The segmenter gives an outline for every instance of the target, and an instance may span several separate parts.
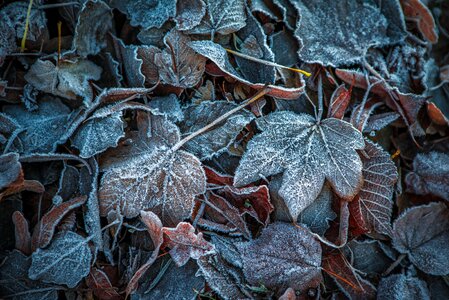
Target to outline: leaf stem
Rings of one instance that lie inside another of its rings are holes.
[[[300,73],[310,78],[311,74],[311,73],[305,71],[300,69],[288,67],[272,62],[257,58],[247,55],[230,49],[224,48],[227,52],[245,59],[264,64],[265,65],[271,66],[279,68],[285,69],[299,73]]]
[[[395,268],[399,265],[406,256],[406,254],[401,254],[396,260],[396,261],[391,264],[388,268],[382,275],[382,276],[386,276]]]
[[[184,144],[196,137],[206,132],[212,128],[225,120],[235,113],[246,107],[248,105],[256,101],[268,93],[271,89],[267,87],[262,88],[257,94],[240,105],[229,111],[214,121],[210,123],[204,127],[194,132],[181,140],[174,145],[171,150],[176,151],[180,149]]]
[[[25,51],[26,41],[28,30],[30,18],[31,11],[33,3],[33,0],[30,0],[29,3],[27,11],[27,13],[25,25],[24,32],[21,43],[21,52],[23,52]]]

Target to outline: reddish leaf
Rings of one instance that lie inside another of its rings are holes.
[[[346,85],[342,84],[333,92],[330,102],[328,113],[328,118],[335,118],[342,119],[345,113],[351,99],[352,87],[348,90],[345,86]]]
[[[66,215],[74,209],[84,204],[87,199],[87,196],[80,196],[54,207],[42,217],[35,227],[33,232],[31,245],[33,252],[38,248],[43,248],[47,246],[50,242],[53,236],[56,227]]]
[[[400,0],[402,7],[405,16],[414,20],[417,22],[419,30],[426,40],[433,44],[435,44],[438,40],[438,35],[436,29],[435,22],[429,9],[419,0]]]
[[[28,227],[28,222],[20,211],[15,211],[12,216],[12,219],[15,226],[15,248],[19,250],[24,254],[28,256],[29,255],[31,254],[31,239]]]
[[[89,276],[86,279],[86,283],[87,285],[99,299],[104,300],[119,300],[124,298],[118,294],[117,289],[113,287],[106,273],[94,267],[93,267],[90,272]]]
[[[207,178],[207,182],[210,184],[220,185],[223,186],[228,185],[232,186],[233,184],[233,177],[228,175],[218,173],[218,172],[209,167],[205,166],[204,167],[205,173]]]
[[[290,288],[288,288],[279,298],[279,300],[296,300],[296,294],[294,289]]]
[[[126,297],[137,289],[139,280],[145,273],[154,262],[156,259],[163,241],[162,223],[158,216],[152,212],[141,211],[140,214],[142,220],[146,226],[152,240],[153,244],[155,248],[148,261],[139,268],[130,280],[126,288]]]
[[[203,256],[215,252],[214,246],[204,239],[202,233],[195,234],[195,228],[190,223],[180,222],[176,228],[169,228],[165,227],[162,229],[164,233],[164,242],[167,247],[172,248],[169,252],[175,263],[179,266],[186,264],[189,258],[198,259]]]
[[[358,299],[362,300],[369,299],[375,299],[376,291],[374,287],[367,281],[363,279],[356,273],[354,268],[349,263],[340,251],[334,250],[334,251],[324,254],[322,264],[323,271],[330,275],[335,281],[344,294],[350,299]]]
[[[431,102],[427,102],[427,113],[431,120],[436,124],[442,126],[447,126],[449,125],[449,121],[439,108],[433,103]]]

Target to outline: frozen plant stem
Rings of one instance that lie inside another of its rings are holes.
[[[23,52],[25,51],[25,47],[28,30],[30,18],[31,11],[33,3],[33,0],[30,0],[29,3],[29,5],[27,11],[26,20],[25,25],[24,32],[21,43],[21,52]]]
[[[174,145],[171,150],[176,151],[180,149],[184,144],[196,137],[206,132],[212,128],[225,120],[235,113],[246,107],[248,105],[256,101],[265,95],[270,91],[270,87],[265,87],[254,96],[237,107],[229,111],[214,121],[202,128],[184,138]]]

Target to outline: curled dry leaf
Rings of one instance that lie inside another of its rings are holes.
[[[258,127],[262,130],[261,134],[255,136],[248,144],[247,149],[241,160],[234,179],[235,186],[242,186],[264,177],[284,172],[282,184],[279,194],[284,198],[294,221],[302,211],[315,200],[327,179],[336,193],[340,196],[349,200],[356,195],[362,185],[362,163],[355,150],[364,148],[364,141],[360,132],[347,122],[331,118],[318,122],[309,115],[304,114],[298,115],[292,112],[285,111],[273,113],[264,118],[256,120]]]
[[[401,253],[406,254],[412,263],[418,268],[424,272],[434,275],[445,275],[449,273],[449,210],[444,203],[432,203],[428,205],[413,207],[407,210],[394,222],[393,229],[393,247]]]
[[[420,195],[433,194],[449,201],[449,155],[439,152],[433,151],[429,153],[421,153],[416,156],[413,162],[413,172],[407,174],[405,179],[408,191]]]
[[[196,260],[203,256],[211,254],[215,252],[214,246],[204,239],[202,233],[195,234],[195,228],[189,223],[181,222],[174,228],[170,228],[164,227],[162,230],[164,234],[164,243],[167,247],[171,248],[169,252],[173,260],[177,266],[183,266],[191,258],[196,259]]]
[[[39,248],[43,248],[47,246],[51,241],[53,237],[56,227],[66,215],[74,209],[84,204],[87,198],[86,196],[77,197],[54,207],[48,212],[44,215],[35,227],[33,232],[32,239],[32,249],[33,251]]]

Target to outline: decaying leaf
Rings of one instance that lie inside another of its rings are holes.
[[[405,16],[409,18],[413,18],[415,22],[417,22],[419,30],[426,40],[434,44],[438,41],[438,35],[436,31],[436,26],[431,11],[419,0],[401,0],[400,2]]]
[[[246,125],[254,119],[254,114],[245,110],[243,110],[229,117],[224,123],[219,125],[215,128],[191,140],[185,144],[184,148],[188,151],[194,154],[202,160],[216,156],[227,150],[232,144],[239,133]],[[204,101],[197,105],[191,105],[184,109],[184,119],[180,124],[180,129],[183,135],[188,135],[198,130],[212,122],[228,111],[239,105],[225,101]]]
[[[187,88],[195,86],[199,81],[205,69],[205,58],[195,53],[188,45],[191,40],[188,36],[176,30],[171,30],[164,38],[165,49],[160,53],[155,53],[155,63],[159,70],[159,75],[162,82],[178,87]]]
[[[71,288],[75,287],[81,280],[89,274],[92,255],[88,243],[88,239],[84,238],[77,234],[69,231],[54,239],[48,248],[42,249],[37,249],[32,256],[32,263],[28,273],[30,279],[37,280],[41,280],[44,282],[60,284],[64,284]]]
[[[400,42],[405,36],[405,24],[402,13],[397,4],[397,0],[382,1],[382,6],[392,5],[396,2],[396,8],[395,15],[386,16],[382,9],[369,0],[361,0],[359,1],[334,1],[330,2],[320,1],[298,1],[294,2],[300,13],[299,25],[295,33],[302,43],[302,47],[298,53],[301,59],[310,63],[316,63],[335,67],[362,62],[368,49],[373,46],[382,46]],[[402,26],[392,33],[389,29],[391,18],[397,18]]]
[[[274,223],[263,230],[260,237],[249,242],[236,244],[242,256],[243,266],[243,271],[248,282],[255,286],[262,284],[266,287],[282,291],[289,287],[303,291],[310,287],[316,287],[321,279],[321,246],[306,229],[299,228],[287,223]]]
[[[15,230],[15,248],[19,250],[26,255],[31,255],[31,238],[28,226],[28,222],[24,216],[20,211],[15,211],[12,216],[12,220],[14,224]]]
[[[449,273],[449,210],[444,203],[432,203],[428,205],[413,207],[405,211],[393,224],[393,247],[400,252],[407,255],[411,262],[419,269],[429,274],[436,275],[445,275]]]
[[[181,266],[187,263],[190,258],[199,259],[200,257],[214,253],[214,246],[204,239],[202,233],[195,234],[195,228],[190,223],[180,222],[176,228],[169,228],[165,227],[162,229],[166,238],[164,241],[167,247],[171,248],[169,252],[176,265]]]
[[[48,60],[45,61],[38,59],[31,67],[25,76],[26,81],[31,84],[38,90],[58,96],[73,100],[80,97],[87,106],[93,99],[93,93],[88,80],[99,80],[102,70],[100,67],[88,60],[79,60],[75,62],[61,62],[56,65]]]
[[[303,114],[299,115],[288,111],[273,113],[264,118],[256,120],[258,127],[262,130],[261,134],[255,136],[248,144],[247,149],[236,171],[234,182],[237,186],[242,186],[264,177],[284,172],[283,181],[279,193],[284,199],[294,220],[296,220],[299,214],[316,199],[326,179],[327,179],[336,193],[343,198],[352,199],[360,189],[362,182],[362,162],[354,149],[364,149],[364,143],[361,133],[345,121],[331,118],[318,122],[309,115]]]
[[[449,156],[444,153],[432,151],[428,153],[421,153],[416,156],[413,162],[413,172],[407,174],[406,179],[407,187],[410,192],[420,195],[433,194],[449,201]]]
[[[205,176],[199,160],[191,154],[182,150],[172,151],[171,147],[179,140],[179,131],[176,126],[168,121],[162,116],[149,116],[145,126],[150,126],[146,132],[141,135],[140,140],[137,134],[131,143],[134,147],[128,148],[124,145],[118,148],[117,158],[104,174],[99,188],[100,209],[101,215],[105,216],[114,209],[118,209],[127,217],[136,217],[142,210],[149,209],[159,211],[164,224],[175,224],[189,216],[193,203],[194,196],[205,192]]]
[[[365,228],[369,231],[389,235],[392,233],[391,224],[391,218],[393,206],[392,198],[394,185],[398,178],[396,167],[390,158],[390,155],[386,152],[378,145],[366,140],[366,145],[364,151],[360,156],[363,164],[363,175],[364,181],[357,200],[350,203],[352,214],[360,215],[361,220],[363,220],[363,224],[358,224],[360,227]]]

